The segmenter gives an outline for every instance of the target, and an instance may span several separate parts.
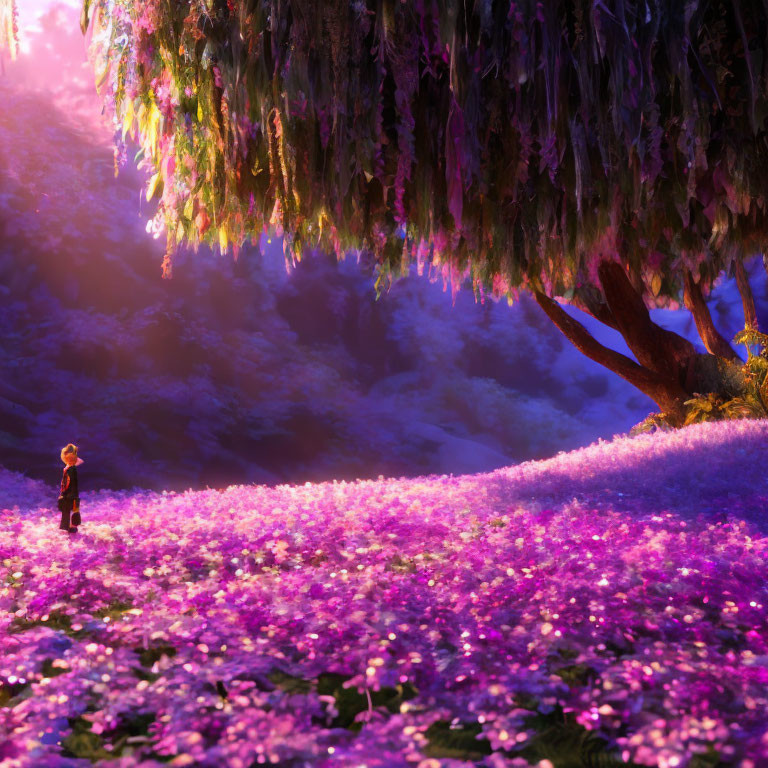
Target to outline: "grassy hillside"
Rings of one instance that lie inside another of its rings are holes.
[[[570,454],[486,474],[279,487],[249,486],[181,493],[98,492],[83,496],[83,527],[75,539],[59,531],[44,485],[3,472],[0,523],[0,767],[33,766],[279,766],[585,766],[636,765],[757,768],[768,761],[768,607],[766,526],[768,423],[737,422],[598,444]]]

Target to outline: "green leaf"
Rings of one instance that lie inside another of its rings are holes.
[[[174,646],[167,644],[150,645],[148,648],[138,647],[134,649],[138,656],[141,664],[146,667],[151,667],[164,656],[172,657],[176,655],[177,651]]]
[[[481,736],[482,726],[478,723],[460,723],[453,725],[449,722],[444,720],[438,720],[429,727],[425,733],[428,743],[424,751],[428,757],[442,759],[452,759],[469,761],[474,760],[479,760],[493,751],[489,740]]]
[[[286,693],[291,695],[300,694],[308,694],[312,689],[312,682],[286,673],[280,670],[273,670],[268,677],[269,681],[278,688]]]
[[[83,0],[83,7],[81,12],[80,21],[80,28],[83,35],[85,35],[87,32],[89,24],[89,12],[90,8],[91,0]]]
[[[51,678],[61,675],[69,671],[68,668],[57,667],[52,664],[54,660],[50,658],[44,659],[41,669],[41,672],[44,677]]]
[[[161,195],[163,190],[163,182],[162,175],[158,170],[151,178],[149,182],[146,194],[146,200],[150,201],[155,197]]]
[[[70,719],[70,725],[73,732],[62,741],[62,757],[82,758],[95,762],[99,760],[111,760],[115,755],[104,748],[104,741],[102,735],[91,732],[91,723],[81,717]]]
[[[582,663],[562,667],[553,671],[559,677],[570,687],[584,687],[597,680],[599,676],[596,670],[588,665]]]
[[[546,759],[550,761],[555,768],[627,768],[633,765],[622,760],[615,749],[610,748],[607,741],[574,722],[560,722],[538,729],[529,742],[517,753],[533,764]],[[526,727],[536,727],[537,719],[533,718]]]

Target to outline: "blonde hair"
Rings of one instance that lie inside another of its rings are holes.
[[[75,458],[77,458],[78,448],[75,444],[69,443],[61,450],[61,459],[66,462],[66,457],[69,456],[74,455]]]

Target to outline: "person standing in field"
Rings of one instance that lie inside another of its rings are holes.
[[[77,467],[84,462],[78,456],[78,447],[69,442],[61,451],[61,458],[65,465],[62,476],[58,507],[61,513],[60,529],[72,534],[77,532],[77,527],[81,522],[79,508],[80,504],[78,484]]]

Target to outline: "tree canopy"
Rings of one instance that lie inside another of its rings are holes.
[[[768,4],[763,0],[442,0],[163,0],[85,0],[81,25],[92,30],[97,81],[120,134],[117,155],[122,160],[128,133],[142,144],[136,160],[153,170],[146,196],[160,201],[151,229],[168,233],[164,274],[170,273],[172,251],[179,242],[218,244],[223,252],[272,228],[283,235],[287,258],[297,261],[308,246],[343,255],[349,250],[369,251],[384,282],[416,266],[458,287],[469,280],[478,296],[512,297],[529,290],[552,320],[580,350],[633,383],[681,423],[691,396],[743,397],[752,373],[732,371],[738,356],[714,327],[704,296],[724,269],[735,272],[744,302],[746,325],[756,333],[756,314],[742,259],[764,248],[768,228],[765,183],[768,174]],[[600,344],[551,298],[572,301],[624,335],[635,361]],[[681,298],[693,314],[708,355],[700,355],[690,341],[653,323],[648,306],[678,306]],[[760,398],[755,412],[768,413],[768,392]]]
[[[459,0],[289,0],[84,0],[83,25],[92,22],[98,81],[123,138],[137,131],[145,163],[154,169],[147,195],[160,197],[157,225],[165,225],[170,245],[183,240],[235,246],[273,226],[282,232],[295,258],[310,245],[342,255],[346,249],[368,248],[385,276],[426,264],[455,281],[470,276],[477,290],[512,296],[521,287],[571,298],[597,284],[597,265],[608,258],[625,264],[635,284],[648,287],[647,300],[662,304],[679,300],[685,266],[708,283],[733,259],[762,248],[766,237],[768,6],[756,0],[566,0],[506,2]]]

